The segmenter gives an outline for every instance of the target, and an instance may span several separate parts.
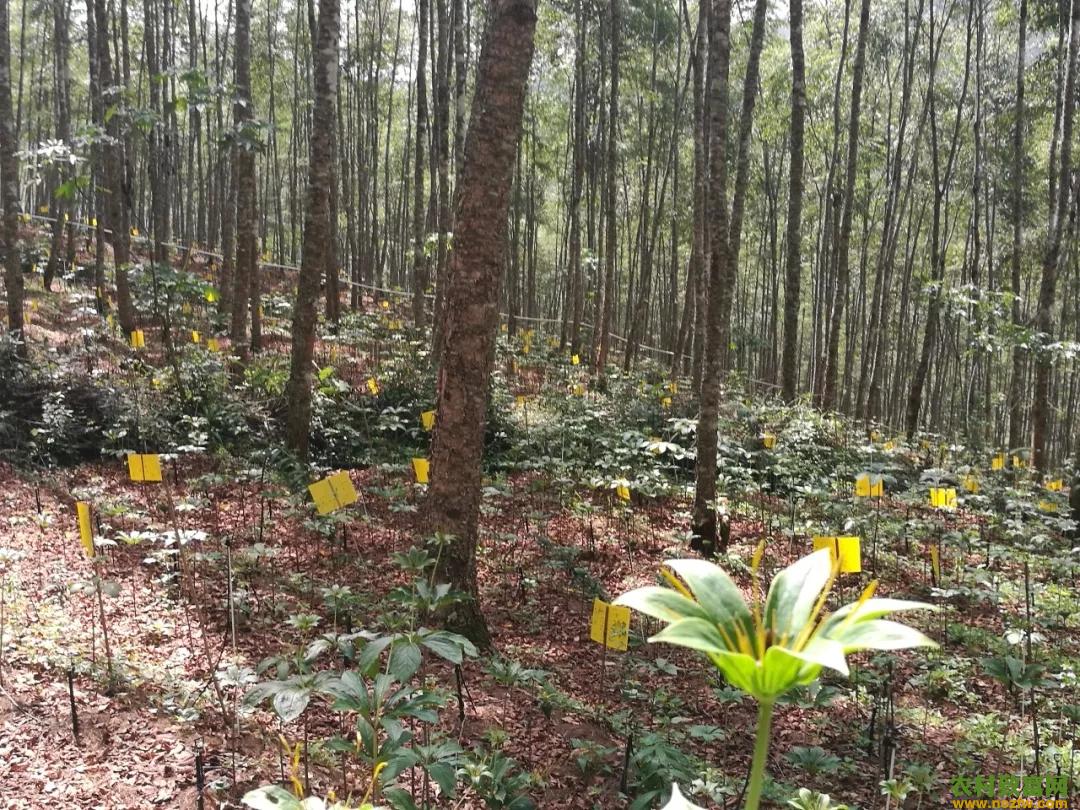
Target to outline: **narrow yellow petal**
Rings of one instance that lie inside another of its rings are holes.
[[[680,593],[691,600],[696,601],[695,597],[681,581],[667,569],[661,568],[660,572],[663,578],[675,589]]]

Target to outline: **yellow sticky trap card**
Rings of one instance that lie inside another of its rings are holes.
[[[571,364],[577,367],[580,363],[580,358],[578,354],[571,355]]]
[[[515,402],[517,406],[523,408],[526,406],[527,400],[526,396],[520,394],[515,397]]]
[[[941,581],[940,554],[937,544],[930,547],[930,552],[931,564],[934,576],[934,581],[940,583]]]
[[[358,495],[347,472],[341,471],[309,485],[309,491],[320,515],[324,515],[349,505],[357,501]]]
[[[503,334],[508,332],[508,325],[504,323],[500,325],[500,330]]]
[[[139,235],[139,231],[137,227],[131,227],[130,230],[131,236],[136,237],[140,236]]]
[[[584,396],[585,392],[585,388],[584,384],[579,383],[574,385],[572,391],[573,395],[579,397]]]
[[[668,409],[671,407],[672,401],[671,397],[666,397],[661,398],[661,405],[663,409]]]
[[[219,297],[217,291],[213,289],[208,289],[204,294],[204,299],[209,303],[214,303],[218,301]]]
[[[776,444],[776,438],[775,434],[769,433],[764,433],[761,438],[762,438],[763,446],[767,449],[774,449]]]
[[[861,542],[858,536],[813,536],[813,547],[815,551],[826,548],[830,550],[830,557],[834,562],[839,561],[839,573],[861,573]]]
[[[675,381],[670,381],[665,385],[665,389],[672,394],[676,394],[678,391],[678,383]]]
[[[991,469],[995,471],[1003,470],[1005,465],[1005,458],[1004,454],[998,454],[993,456],[991,462]]]
[[[88,221],[88,225],[91,227],[96,227],[97,225],[97,219],[92,217]]]
[[[894,441],[889,440],[884,443],[883,448],[886,451],[890,451],[894,450],[896,446]]]
[[[377,396],[380,390],[377,381],[373,378],[368,378],[366,382],[366,386],[369,393],[373,396]]]
[[[615,491],[617,498],[622,501],[627,502],[631,501],[631,496],[629,488],[624,485],[617,485]]]
[[[1018,455],[1013,454],[1012,459],[1012,467],[1015,469],[1020,469],[1025,468],[1026,464],[1025,460]]]
[[[143,330],[135,330],[131,332],[130,339],[131,347],[135,349],[145,348],[145,339]]]
[[[31,220],[31,215],[24,212],[19,214],[19,220],[24,223],[29,223]]]
[[[186,302],[182,305],[181,310],[184,315],[192,315],[193,311],[191,304]]]
[[[196,330],[192,330],[191,335],[193,344],[199,344],[201,341],[201,337],[200,333]]]
[[[590,638],[595,642],[613,650],[625,651],[628,647],[628,640],[631,612],[629,607],[611,605],[599,599],[594,599],[590,627]]]
[[[214,352],[220,351],[220,346],[219,341],[215,338],[209,338],[206,345],[209,351]]]
[[[420,484],[427,484],[429,480],[430,461],[426,458],[420,457],[416,457],[411,460],[415,481]]]
[[[557,338],[553,337],[549,337],[547,341],[548,347],[552,349],[556,349],[559,342]]]
[[[159,455],[155,454],[140,454],[128,453],[127,458],[130,480],[137,482],[161,482],[162,478]]]
[[[1058,510],[1057,505],[1052,502],[1043,500],[1039,502],[1039,509],[1044,512],[1052,513],[1056,513]]]
[[[106,317],[106,322],[107,326],[111,329],[115,327],[115,318],[110,312]]]
[[[965,490],[972,494],[977,494],[980,490],[980,485],[978,479],[971,475],[963,477],[962,483]]]
[[[1057,479],[1046,482],[1046,490],[1054,492],[1059,492],[1063,490],[1063,479]]]
[[[390,306],[389,301],[384,299],[380,301],[380,307],[385,310],[388,310]]]
[[[881,437],[879,432],[875,430],[870,433],[870,437],[871,441],[875,443],[879,441]]]
[[[883,496],[883,481],[882,476],[868,473],[860,473],[855,480],[855,493],[856,497],[869,498],[879,498]]]
[[[431,431],[435,424],[436,414],[435,410],[422,411],[420,415],[422,425],[425,431]]]
[[[76,502],[77,519],[80,539],[87,557],[92,558],[95,552],[94,548],[90,506],[88,502],[82,501]]]
[[[930,501],[932,506],[937,509],[941,509],[952,510],[956,509],[956,490],[953,488],[930,488]]]
[[[46,203],[38,207],[38,212],[41,214],[47,214],[49,211],[49,207]]]

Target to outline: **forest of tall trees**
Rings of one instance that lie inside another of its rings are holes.
[[[6,329],[0,330],[0,769],[22,807],[240,807],[397,809],[531,807],[690,808],[675,785],[713,806],[789,806],[804,810],[856,807],[931,807],[939,787],[963,797],[968,777],[947,767],[1010,768],[1060,800],[1077,776],[1080,474],[1080,174],[1076,166],[1080,0],[0,0],[0,257]],[[785,759],[768,761],[774,721]],[[880,616],[934,606],[901,624]],[[654,641],[688,649],[658,657]]]
[[[542,325],[596,367],[653,359],[703,382],[705,412],[729,372],[751,385],[915,433],[928,428],[978,444],[1033,448],[1036,462],[1063,460],[1077,447],[1080,370],[1072,360],[1080,332],[1080,277],[1075,259],[1072,155],[1075,45],[1069,3],[917,0],[704,4],[577,0],[539,6],[537,45],[512,183],[508,248],[499,305],[511,333]],[[9,73],[0,86],[4,142],[5,239],[19,211],[50,220],[46,285],[69,264],[66,245],[93,222],[113,261],[98,249],[97,292],[129,332],[145,314],[133,311],[128,275],[192,245],[216,253],[213,271],[233,343],[259,351],[262,289],[300,277],[304,329],[321,294],[331,323],[369,287],[410,292],[414,321],[434,324],[433,355],[441,353],[453,241],[453,207],[488,8],[465,0],[346,3],[335,9],[283,0],[179,4],[56,0],[9,4]],[[8,268],[9,323],[18,329],[19,274]],[[149,236],[152,249],[131,259],[131,232]]]

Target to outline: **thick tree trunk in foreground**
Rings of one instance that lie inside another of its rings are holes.
[[[1043,344],[1052,342],[1058,266],[1060,262],[1065,222],[1069,215],[1069,200],[1071,188],[1071,152],[1074,121],[1078,45],[1080,45],[1080,0],[1074,0],[1072,7],[1068,54],[1062,98],[1063,103],[1059,177],[1057,185],[1057,200],[1049,228],[1047,248],[1044,257],[1036,317],[1036,329]],[[1033,467],[1044,472],[1047,465],[1046,445],[1051,375],[1053,368],[1053,358],[1044,348],[1037,354],[1032,413],[1033,445]]]
[[[709,151],[710,171],[708,206],[710,218],[711,249],[708,270],[708,298],[705,311],[706,337],[703,375],[700,393],[697,438],[696,482],[692,522],[692,547],[711,557],[716,552],[717,524],[715,507],[716,487],[717,427],[721,389],[720,381],[725,353],[723,317],[727,300],[731,297],[729,269],[730,254],[726,172],[726,144],[728,121],[731,0],[718,0],[712,8],[710,25],[709,72],[710,128],[711,146]]]
[[[18,212],[18,162],[16,152],[16,137],[15,120],[12,112],[8,0],[0,0],[0,180],[2,187],[0,194],[3,209],[0,227],[0,249],[2,253],[7,296],[8,330],[21,338],[24,324],[23,315],[23,283],[17,245]],[[20,353],[26,355],[25,343],[21,343]]]
[[[286,434],[287,446],[303,457],[307,456],[310,430],[314,343],[316,334],[319,288],[326,269],[336,262],[331,215],[330,190],[335,182],[333,135],[336,117],[335,107],[338,77],[339,0],[320,0],[314,84],[315,95],[308,190],[302,259],[292,331],[292,344]]]
[[[619,14],[619,0],[610,0],[610,77],[605,187],[605,225],[603,285],[601,291],[599,348],[595,361],[595,371],[601,375],[606,367],[610,346],[610,336],[613,328],[616,264],[618,245],[616,226],[617,220],[617,178],[618,158],[617,153],[619,74],[619,38],[621,22]]]
[[[461,175],[456,196],[454,249],[450,255],[444,329],[445,341],[438,381],[437,402],[438,418],[432,441],[430,487],[426,503],[426,528],[454,536],[451,544],[442,553],[437,577],[470,594],[472,599],[452,609],[446,625],[485,646],[489,643],[489,634],[479,605],[476,580],[476,552],[481,485],[483,438],[498,319],[499,291],[507,246],[507,218],[513,169],[520,135],[527,80],[532,60],[536,10],[533,0],[495,0],[479,65]]]
[[[1022,315],[1020,298],[1021,284],[1021,263],[1023,244],[1024,127],[1025,117],[1025,71],[1028,0],[1020,0],[1016,82],[1015,117],[1013,137],[1013,237],[1010,261],[1010,290],[1014,296],[1011,305],[1012,323],[1018,330],[1022,325]],[[1012,374],[1009,391],[1009,429],[1008,448],[1012,450],[1020,446],[1024,419],[1022,381],[1024,365],[1023,348],[1016,344],[1012,349]]]
[[[805,58],[803,50],[803,25],[802,0],[790,0],[790,42],[792,66],[792,107],[790,129],[790,141],[791,157],[787,231],[787,255],[785,281],[784,326],[782,365],[782,392],[785,400],[790,401],[795,398],[799,376],[798,339],[798,324],[800,304],[801,269],[801,223],[802,213],[805,111],[806,107],[805,72]]]

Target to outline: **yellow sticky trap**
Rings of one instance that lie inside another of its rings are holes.
[[[1057,505],[1052,502],[1043,500],[1039,502],[1039,509],[1044,512],[1053,513],[1057,513]]]
[[[579,383],[574,385],[572,391],[573,395],[579,397],[584,396],[585,392],[585,388],[584,384]]]
[[[30,307],[32,311],[36,311],[38,309],[39,303],[36,299],[30,302]]]
[[[678,393],[678,383],[675,381],[671,381],[665,385],[665,389],[672,394]]]
[[[106,322],[107,326],[111,329],[115,327],[115,318],[110,312],[106,317]]]
[[[520,394],[515,397],[515,401],[517,406],[523,408],[526,406],[527,400],[526,396]]]
[[[573,354],[571,357],[571,364],[577,367],[580,363],[580,358],[578,354]]]
[[[923,450],[930,450],[930,443],[927,439],[920,440],[920,448]]]
[[[977,494],[980,490],[980,485],[978,479],[971,475],[969,475],[964,477],[962,483],[965,490],[972,494]]]
[[[547,343],[549,348],[553,349],[557,348],[559,343],[558,338],[552,337],[548,337]]]
[[[220,346],[219,341],[215,338],[209,338],[207,341],[207,348],[212,352],[217,352],[220,350]]]
[[[1003,470],[1005,465],[1005,458],[1004,454],[998,454],[993,456],[991,462],[991,469],[995,471]]]
[[[891,451],[895,449],[895,441],[889,440],[884,443],[883,448],[886,451]]]
[[[932,545],[930,548],[930,552],[931,564],[934,575],[934,581],[940,583],[941,581],[940,556],[938,545]]]
[[[97,219],[93,217],[91,217],[88,221],[88,225],[91,227],[96,227],[97,225]]]
[[[421,412],[420,416],[422,425],[425,431],[431,431],[434,427],[436,416],[436,410],[428,410]]]
[[[377,396],[380,390],[377,381],[373,378],[368,378],[366,382],[366,386],[369,393],[373,396]]]
[[[430,461],[426,458],[420,457],[414,457],[411,462],[416,483],[423,484],[427,484],[429,480]]]
[[[192,330],[191,335],[193,343],[198,344],[201,342],[201,337],[200,333],[196,330]]]
[[[511,359],[511,369],[512,373],[516,375],[518,373],[519,369],[516,359]]]
[[[856,497],[869,498],[879,498],[883,496],[883,478],[879,475],[872,475],[869,473],[860,473],[855,480],[855,493]]]
[[[311,484],[308,488],[319,514],[324,515],[349,505],[357,501],[358,495],[347,472],[341,471]]]
[[[937,509],[941,509],[952,510],[956,509],[956,492],[954,488],[930,488],[930,501],[932,506]]]
[[[508,332],[508,325],[504,323],[500,325],[500,330],[503,334]]]
[[[218,301],[219,297],[217,291],[212,289],[207,289],[204,294],[204,299],[209,303],[214,303]]]
[[[664,410],[671,408],[672,401],[671,397],[666,397],[661,398],[661,405]]]
[[[384,300],[386,299],[380,301],[380,307],[385,310],[388,310],[390,305],[388,300]]]
[[[1054,492],[1059,492],[1063,490],[1063,479],[1057,479],[1046,482],[1046,490]]]
[[[140,454],[128,453],[127,458],[130,480],[137,482],[161,482],[162,478],[159,455],[155,454]]]
[[[95,552],[93,542],[93,537],[91,519],[91,512],[89,503],[84,501],[78,501],[76,505],[77,517],[80,539],[87,557],[92,558]]]
[[[1018,455],[1013,454],[1012,459],[1012,467],[1015,469],[1020,469],[1025,468],[1026,464],[1025,460]]]
[[[625,502],[629,502],[631,499],[630,489],[624,485],[617,485],[615,491],[618,498]]]
[[[630,608],[623,606],[613,606],[599,599],[594,599],[590,627],[590,638],[595,642],[613,650],[624,651],[628,648],[628,638],[631,613]]]
[[[776,438],[775,434],[769,433],[764,433],[762,437],[763,446],[767,449],[774,449],[776,444]]]
[[[813,536],[813,547],[815,551],[827,548],[830,552],[830,556],[833,562],[839,561],[839,573],[861,573],[861,542],[858,536]]]
[[[870,437],[871,441],[875,443],[879,441],[881,437],[879,432],[875,430],[870,433]]]
[[[70,217],[68,213],[66,211],[64,214],[64,220],[65,222],[69,222],[70,221]]]
[[[193,311],[191,304],[186,301],[182,306],[181,310],[184,315],[192,315]]]
[[[24,223],[29,223],[31,220],[31,215],[27,213],[23,212],[19,214],[19,220]]]
[[[130,339],[131,347],[135,349],[145,348],[145,338],[143,330],[135,330],[131,332]]]
[[[38,207],[38,212],[41,214],[47,214],[49,211],[49,207],[47,204],[43,204]]]

